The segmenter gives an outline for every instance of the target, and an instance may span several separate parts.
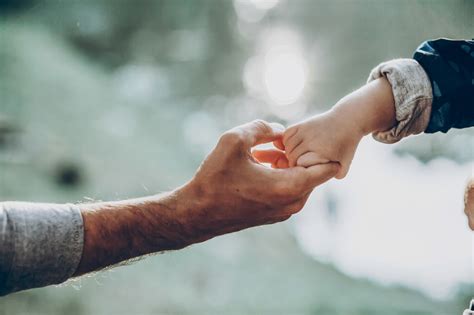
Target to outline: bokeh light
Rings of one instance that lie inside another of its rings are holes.
[[[234,0],[233,2],[234,8],[238,18],[246,22],[251,23],[259,22],[265,15],[267,11],[273,8],[278,4],[279,0]]]
[[[303,52],[302,44],[297,32],[287,27],[280,26],[271,28],[264,31],[258,37],[257,51],[256,55],[248,59],[244,67],[242,79],[248,94],[263,100],[267,103],[272,114],[289,121],[300,117],[304,114],[307,107],[304,101],[304,94],[306,85],[308,80],[309,66],[306,57]]]
[[[296,50],[291,47],[285,47],[273,49],[266,53],[264,60],[264,79],[266,91],[273,102],[278,105],[285,105],[292,104],[301,97],[306,81],[306,71],[303,58]]]

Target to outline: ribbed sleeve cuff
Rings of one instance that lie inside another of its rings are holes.
[[[422,67],[414,59],[396,59],[382,63],[373,69],[369,75],[368,82],[383,77],[387,79],[391,85],[395,103],[395,108],[397,124],[391,129],[386,131],[373,133],[373,137],[378,141],[386,143],[394,143],[409,135],[418,134],[426,130],[430,119],[432,100],[433,99],[431,85],[428,76]]]
[[[0,296],[20,290],[62,283],[73,275],[81,259],[83,247],[83,221],[79,208],[71,204],[60,205],[56,204],[27,203],[19,202],[5,202],[0,204]]]

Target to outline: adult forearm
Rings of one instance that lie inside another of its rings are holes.
[[[152,197],[109,203],[101,203],[81,206],[84,225],[84,244],[83,255],[75,276],[106,267],[128,259],[155,252],[182,248],[220,235],[237,231],[251,227],[283,221],[301,209],[313,188],[333,177],[339,168],[334,162],[309,168],[298,167],[282,170],[272,170],[256,162],[250,153],[250,149],[257,144],[274,141],[281,137],[282,129],[262,121],[256,121],[251,123],[234,128],[223,135],[215,148],[205,160],[191,181],[170,193]]]
[[[80,206],[84,224],[84,243],[83,254],[75,276],[106,267],[136,257],[155,252],[182,248],[190,244],[194,241],[186,225],[183,204],[189,204],[187,196],[182,196],[183,190],[179,189],[171,192],[148,197],[116,202],[108,202],[92,204],[84,204]]]
[[[333,177],[339,168],[334,162],[309,168],[298,167],[281,170],[270,169],[258,163],[250,154],[251,148],[259,144],[278,140],[282,137],[283,127],[261,121],[255,121],[234,128],[223,134],[214,150],[206,158],[191,181],[172,192],[144,198],[123,201],[76,205],[31,204],[19,203],[0,203],[0,238],[0,296],[26,289],[60,283],[73,276],[77,276],[104,268],[132,258],[155,252],[182,248],[194,243],[202,242],[216,236],[255,226],[283,221],[301,209],[313,188]],[[280,156],[284,156],[283,151],[276,151]]]

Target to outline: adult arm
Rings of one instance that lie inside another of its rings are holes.
[[[283,221],[301,209],[313,188],[334,176],[338,169],[338,164],[319,165],[309,168],[271,169],[257,162],[249,152],[254,145],[280,139],[283,129],[260,120],[232,129],[223,135],[215,148],[204,161],[193,178],[185,185],[169,193],[138,199],[107,203],[85,204],[71,207],[73,215],[79,213],[81,219],[77,222],[67,221],[72,215],[64,215],[64,205],[51,206],[65,218],[51,221],[43,218],[42,228],[32,231],[26,229],[20,238],[25,247],[12,247],[10,240],[16,238],[15,230],[8,227],[18,223],[2,220],[3,227],[0,231],[0,256],[11,254],[15,257],[25,255],[23,248],[31,248],[41,255],[37,257],[32,254],[25,257],[23,265],[17,265],[14,258],[9,263],[0,260],[2,275],[0,289],[2,295],[16,291],[58,283],[70,277],[101,269],[135,257],[160,251],[178,249],[224,234],[255,226]],[[71,258],[63,251],[72,240],[62,234],[56,235],[51,231],[65,229],[70,232],[79,231],[80,240],[74,240],[76,248],[79,243],[81,249]],[[260,161],[271,163],[286,159],[282,151],[272,150]],[[29,226],[35,226],[35,220],[28,220],[29,214],[41,209],[34,209],[36,204],[30,204],[23,218],[29,221]],[[50,244],[63,244],[55,248],[58,252],[44,254],[39,248],[47,249]],[[52,265],[51,261],[62,255],[68,256],[58,265]],[[17,209],[10,208],[9,213],[16,213]],[[45,215],[55,213],[45,211]]]
[[[163,195],[114,203],[105,203],[81,206],[84,223],[84,249],[81,261],[75,275],[79,275],[138,256],[155,252],[182,248],[192,244],[205,241],[216,236],[237,231],[255,226],[283,221],[301,209],[313,188],[331,178],[339,166],[332,164],[323,165],[309,169],[301,168],[274,170],[266,167],[254,160],[250,151],[253,146],[280,138],[283,130],[262,121],[256,121],[233,129],[222,136],[216,148],[205,160],[192,180],[182,187]],[[275,150],[269,162],[285,157],[283,152]]]

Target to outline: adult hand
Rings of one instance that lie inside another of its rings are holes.
[[[281,139],[284,127],[274,124],[270,124],[263,121],[255,121],[227,131],[220,139],[216,147],[205,160],[191,181],[174,191],[156,196],[113,202],[80,205],[84,224],[84,242],[82,258],[74,275],[79,275],[135,257],[159,251],[183,248],[191,244],[201,242],[216,236],[259,225],[274,223],[285,220],[302,208],[310,193],[314,187],[328,180],[336,174],[339,168],[339,163],[329,163],[308,168],[298,167],[278,169],[272,169],[259,163],[251,154],[251,147],[262,143],[274,141],[281,147]],[[282,151],[276,149],[255,152],[256,156],[260,162],[267,162],[276,167],[288,167],[288,161]]]
[[[255,159],[251,152],[252,147],[262,143],[273,142],[280,143],[284,130],[283,126],[276,124],[270,124],[261,120],[257,120],[232,129],[222,135],[216,147],[204,161],[192,180],[180,190],[183,197],[177,200],[188,200],[183,212],[190,232],[189,238],[201,241],[218,235],[235,231],[254,226],[273,223],[286,220],[293,214],[301,210],[313,188],[325,182],[334,176],[339,168],[339,163],[331,163],[319,165],[308,168],[301,167],[285,168],[288,164],[284,152],[277,149],[259,151],[255,153]],[[270,168],[259,163],[270,163],[275,167],[284,167],[275,169]]]
[[[31,265],[15,266],[18,270],[8,288],[0,291],[0,295],[66,280],[63,271],[68,270],[67,276],[75,270],[73,276],[77,276],[136,257],[159,251],[183,248],[191,244],[201,242],[216,236],[254,226],[283,221],[301,209],[313,188],[334,176],[338,170],[339,164],[318,165],[310,168],[299,167],[280,169],[271,169],[259,163],[251,154],[251,147],[262,143],[275,141],[281,146],[283,127],[260,120],[231,129],[223,135],[216,147],[205,160],[191,181],[172,192],[137,199],[109,202],[75,205],[48,205],[55,210],[47,213],[60,217],[77,210],[81,212],[82,219],[74,222],[40,220],[44,230],[55,230],[61,222],[69,226],[68,232],[75,231],[74,235],[69,236],[59,233],[54,242],[70,241],[61,247],[66,250],[77,249],[81,245],[82,251],[62,267],[62,259],[59,264],[56,257],[65,257],[62,253],[43,255]],[[265,150],[255,154],[261,162],[269,162],[278,167],[288,167],[288,162],[282,150]],[[19,205],[22,223],[28,206],[35,210],[35,204]],[[41,244],[29,241],[34,253],[42,253]],[[58,272],[63,272],[59,278],[50,275]],[[28,281],[28,277],[40,280]],[[34,238],[36,230],[29,237]]]

